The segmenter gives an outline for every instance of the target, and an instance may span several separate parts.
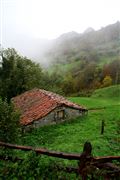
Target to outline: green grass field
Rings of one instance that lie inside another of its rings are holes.
[[[95,156],[106,155],[120,155],[120,104],[119,99],[115,97],[115,96],[119,94],[114,94],[114,97],[104,98],[106,97],[97,97],[97,92],[99,96],[101,91],[102,96],[108,91],[110,95],[112,93],[109,91],[115,91],[116,87],[118,90],[118,86],[113,87],[106,89],[106,88],[99,90],[98,89],[95,93],[95,98],[93,94],[93,96],[89,98],[78,97],[74,97],[68,98],[72,101],[85,106],[89,109],[89,111],[88,115],[74,119],[74,116],[71,121],[60,124],[42,127],[38,129],[34,129],[31,133],[27,133],[27,134],[24,138],[25,144],[28,145],[49,148],[47,149],[53,150],[69,152],[76,152],[80,153],[82,151],[83,145],[85,141],[89,141],[92,143],[93,147],[93,151]],[[105,119],[105,130],[103,135],[100,134],[101,128],[101,121]]]
[[[81,153],[83,149],[83,146],[86,141],[90,141],[93,148],[92,152],[94,156],[119,155],[120,157],[120,109],[119,98],[116,88],[119,89],[117,86],[106,88],[99,90],[95,91],[91,98],[71,97],[68,99],[79,104],[83,104],[85,106],[89,109],[88,115],[74,119],[65,122],[60,124],[54,125],[45,126],[37,129],[35,129],[28,133],[25,133],[21,138],[19,144],[25,145],[29,145],[35,147],[42,147],[46,148],[50,150],[67,152],[74,153]],[[78,167],[78,161],[72,161],[56,158],[44,156],[43,155],[39,156],[32,152],[24,153],[26,152],[15,150],[11,150],[9,153],[24,159],[25,160],[21,162],[12,163],[11,161],[7,162],[0,162],[0,179],[9,179],[7,180],[16,179],[22,179],[26,180],[28,179],[32,180],[39,179],[67,179],[65,180],[81,179],[78,177],[76,177],[75,173],[69,174],[68,173],[59,171],[57,168],[58,165],[63,167],[66,166],[71,166]],[[105,122],[105,127],[104,134],[101,135],[101,122],[103,119]],[[99,175],[98,179],[102,180]],[[105,98],[106,94],[108,96]],[[111,92],[115,92],[116,91],[114,94]],[[109,94],[113,94],[112,96]]]

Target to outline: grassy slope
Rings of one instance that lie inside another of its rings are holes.
[[[70,97],[69,99],[76,103],[81,104],[85,106],[89,109],[94,108],[101,108],[115,106],[119,106],[120,104],[120,85],[114,85],[116,86],[112,86],[100,89],[95,90],[95,91],[91,97],[90,98],[84,97]]]
[[[119,102],[120,98],[120,85],[115,86],[117,85],[113,86],[112,86],[100,89],[96,90],[92,96],[92,97],[101,98],[111,98],[113,101],[113,99],[117,99]]]
[[[87,116],[82,117],[74,119],[69,122],[65,122],[61,124],[54,125],[42,127],[38,129],[34,129],[33,131],[26,134],[21,138],[22,144],[26,145],[30,145],[34,147],[42,147],[47,148],[52,150],[68,152],[81,153],[84,145],[85,141],[91,141],[93,148],[93,155],[95,156],[116,155],[120,155],[120,106],[116,100],[115,95],[106,99],[101,97],[97,98],[92,97],[90,98],[70,98],[71,100],[81,104],[81,103],[85,105],[90,108],[105,107],[107,108],[103,109],[95,110],[90,110]],[[14,153],[19,157],[25,158],[25,161],[23,161],[23,164],[10,163],[10,162],[6,164],[0,163],[1,175],[0,177],[8,177],[5,179],[11,179],[19,177],[25,177],[22,179],[33,179],[37,171],[40,178],[43,179],[59,179],[58,177],[65,179],[78,179],[75,174],[69,174],[67,173],[63,174],[63,172],[57,170],[55,164],[64,166],[69,165],[74,167],[78,166],[78,161],[70,161],[51,157],[45,156],[37,156],[34,154],[15,150]],[[101,120],[105,119],[105,131],[103,135],[100,134],[101,128]],[[103,89],[98,91],[100,93],[101,90],[103,96]],[[8,168],[6,172],[4,167]],[[9,170],[9,174],[5,173]],[[113,90],[116,87],[112,87]]]
[[[93,147],[93,151],[95,156],[104,155],[120,155],[120,128],[119,130],[120,122],[120,111],[119,113],[120,107],[117,100],[116,102],[115,98],[111,99],[100,98],[96,98],[90,97],[92,98],[69,98],[73,101],[82,104],[86,105],[89,108],[106,107],[105,109],[95,110],[89,111],[89,112],[88,116],[82,117],[75,119],[70,122],[63,122],[65,123],[49,126],[43,127],[35,130],[34,129],[32,133],[28,133],[24,138],[25,144],[35,146],[40,146],[48,148],[52,150],[71,152],[81,152],[84,142],[88,140],[92,143]],[[104,119],[105,121],[105,130],[104,135],[100,135],[101,124],[101,120]],[[100,94],[100,89],[99,92]]]

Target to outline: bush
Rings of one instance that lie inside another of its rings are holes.
[[[57,160],[57,161],[52,158],[48,157],[44,157],[36,154],[37,153],[30,151],[32,152],[27,153],[25,158],[22,161],[16,162],[13,164],[12,162],[1,164],[0,165],[1,166],[0,171],[0,178],[3,179],[5,179],[4,178],[9,180],[14,179],[30,180],[43,179],[59,179],[57,180],[65,179],[67,180],[72,179],[76,179],[76,174],[74,173],[70,174],[66,173],[68,172],[60,171],[58,167],[59,165],[63,167],[64,167],[64,164],[61,162]]]

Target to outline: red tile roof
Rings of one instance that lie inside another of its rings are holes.
[[[45,90],[39,89],[35,89],[28,91],[24,93],[13,98],[12,99],[13,102],[16,108],[20,109],[22,115],[21,116],[20,123],[23,125],[27,125],[31,123],[36,120],[40,119],[45,116],[49,113],[54,109],[62,105],[81,110],[86,110],[86,108],[82,106],[76,104],[69,101],[63,97],[54,93]]]

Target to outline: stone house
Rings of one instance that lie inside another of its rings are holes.
[[[87,109],[84,107],[71,102],[63,97],[54,93],[41,89],[34,89],[24,93],[13,98],[12,99],[13,104],[14,102],[15,108],[19,109],[21,114],[20,119],[20,124],[26,127],[37,127],[42,126],[48,124],[59,123],[57,122],[68,120],[76,117],[81,116],[86,113],[87,113]]]

